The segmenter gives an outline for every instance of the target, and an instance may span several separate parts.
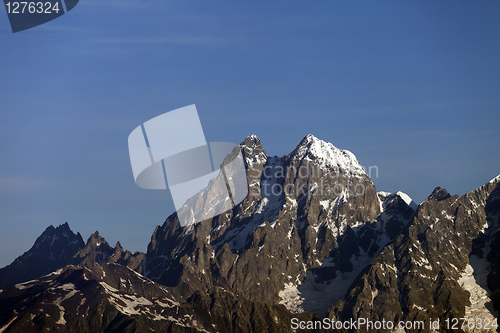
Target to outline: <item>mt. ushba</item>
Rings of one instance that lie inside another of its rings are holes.
[[[290,154],[282,157],[268,157],[256,135],[251,135],[239,145],[243,154],[249,189],[246,199],[227,212],[197,224],[181,227],[175,213],[154,230],[146,254],[126,252],[118,243],[113,249],[97,232],[85,243],[65,225],[47,228],[30,250],[0,272],[0,332],[31,332],[44,331],[79,332],[196,332],[292,332],[291,319],[320,320],[325,317],[347,320],[360,318],[391,321],[440,319],[441,323],[450,318],[468,318],[495,321],[500,307],[500,176],[471,192],[460,197],[438,187],[418,206],[404,193],[377,192],[370,178],[351,152],[339,149],[310,135],[306,136]],[[193,207],[210,208],[211,185],[191,199],[195,201]]]

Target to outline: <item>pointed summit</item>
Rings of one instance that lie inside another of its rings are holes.
[[[30,250],[26,252],[9,265],[0,270],[0,288],[16,283],[27,281],[37,278],[72,262],[72,258],[84,245],[83,239],[79,233],[75,234],[70,228],[67,222],[56,228],[52,225],[46,228],[44,232],[38,237]]]
[[[255,140],[260,142],[260,140],[258,136],[254,134],[251,134],[251,135],[247,137],[244,141],[249,140]]]
[[[404,200],[407,205],[415,211],[416,210],[418,206],[412,199],[412,198],[405,193],[400,191],[396,192],[396,194],[402,199]]]
[[[354,154],[347,150],[342,150],[337,148],[332,144],[319,139],[310,134],[304,138],[293,152],[289,156],[289,158],[311,161],[320,167],[349,176],[361,177],[363,178],[368,176]]]
[[[428,198],[429,199],[434,199],[438,201],[441,201],[451,197],[451,196],[446,189],[443,189],[439,187],[436,187]]]
[[[99,232],[97,230],[95,233],[90,236],[87,242],[86,247],[90,246],[93,247],[98,247],[102,245],[104,245],[108,247],[110,247],[104,237],[100,236]]]
[[[399,191],[395,193],[391,193],[382,191],[380,191],[376,194],[378,194],[380,201],[381,199],[382,207],[383,207],[382,211],[386,211],[387,207],[393,206],[395,201],[396,202],[398,201],[397,197],[401,200],[409,207],[414,211],[418,208],[418,204],[415,203],[410,196],[403,192]]]
[[[48,249],[56,247],[64,248],[74,244],[78,244],[78,247],[82,247],[84,245],[82,237],[79,233],[75,234],[73,232],[70,228],[67,222],[55,228],[55,227],[51,225],[45,229],[45,230],[37,239],[35,243],[30,251],[36,249]]]
[[[104,261],[107,257],[111,256],[114,252],[114,250],[99,233],[97,230],[95,233],[90,236],[84,248],[81,249],[75,256],[75,258],[85,258],[83,262],[94,261],[100,263]]]
[[[267,160],[267,155],[261,144],[260,139],[254,134],[249,136],[240,144],[246,164],[246,165],[251,167],[255,164],[260,164],[260,165],[264,164]]]
[[[70,228],[68,222],[65,222],[65,223],[58,226],[57,229],[60,229],[58,228],[65,230],[70,230]]]

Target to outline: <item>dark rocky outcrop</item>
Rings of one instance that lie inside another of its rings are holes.
[[[0,289],[1,289],[16,283],[28,281],[42,276],[58,269],[66,265],[73,263],[73,256],[85,245],[81,236],[79,233],[75,234],[69,227],[68,222],[55,228],[50,225],[37,239],[31,249],[18,258],[12,263],[4,268],[0,269]]]

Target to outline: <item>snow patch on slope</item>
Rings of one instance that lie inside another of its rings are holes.
[[[65,313],[65,308],[60,304],[64,301],[72,297],[79,291],[75,289],[75,288],[74,284],[70,283],[68,283],[61,286],[57,287],[57,289],[62,289],[65,291],[69,291],[69,293],[63,298],[61,297],[56,299],[53,304],[57,306],[59,308],[60,312],[60,317],[56,324],[61,325],[65,325],[66,321],[64,317]]]
[[[468,264],[462,273],[458,282],[462,287],[470,293],[469,299],[471,303],[471,306],[465,308],[465,317],[473,320],[480,319],[484,322],[485,319],[490,319],[491,324],[498,317],[498,313],[491,306],[492,303],[488,289],[487,291],[486,279],[488,272],[487,268],[488,264],[484,258],[480,259],[475,256],[471,256],[470,259],[471,264]],[[491,331],[481,330],[484,332],[496,332],[493,328]]]
[[[279,214],[285,203],[283,199],[277,197],[273,199],[264,198],[257,204],[250,220],[243,224],[235,227],[228,231],[222,240],[212,244],[212,247],[216,249],[226,242],[232,250],[237,250],[242,248],[248,240],[248,236],[252,234],[254,229],[260,226],[264,226],[265,222],[269,222],[272,227],[274,227]]]
[[[371,258],[366,255],[358,257],[352,256],[350,260],[354,268],[351,272],[347,272],[343,273],[338,271],[335,279],[322,283],[315,283],[312,271],[306,271],[306,277],[302,282],[296,283],[285,283],[284,289],[279,292],[280,301],[279,304],[283,304],[287,309],[293,313],[298,314],[309,312],[315,312],[321,315],[325,315],[331,306],[344,297],[345,293],[354,280],[359,274],[370,262]],[[327,258],[321,265],[323,267],[333,266]]]
[[[138,297],[131,295],[123,295],[119,294],[118,290],[110,286],[104,282],[99,282],[104,288],[107,294],[111,296],[109,299],[112,304],[114,305],[117,310],[126,315],[142,314],[140,310],[136,309],[138,307],[150,306],[154,304],[143,297]]]

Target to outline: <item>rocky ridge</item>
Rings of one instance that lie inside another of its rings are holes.
[[[88,331],[243,332],[290,332],[290,318],[298,317],[302,320],[320,319],[324,316],[345,320],[364,317],[373,320],[419,320],[457,318],[495,318],[500,308],[500,226],[500,176],[462,197],[452,196],[444,189],[436,188],[426,201],[417,206],[406,193],[377,192],[374,185],[353,154],[308,134],[290,154],[282,157],[268,157],[257,136],[250,136],[240,144],[245,163],[250,194],[243,202],[221,215],[194,225],[181,227],[175,213],[155,229],[146,254],[125,252],[119,244],[112,249],[97,232],[85,243],[79,241],[65,259],[49,268],[57,271],[33,281],[17,284],[0,291],[0,331],[12,332],[65,330],[69,323],[82,332]],[[216,189],[210,187],[189,200],[204,206]],[[53,243],[49,228],[40,244]],[[52,250],[50,246],[36,255],[46,258]],[[22,259],[14,267],[24,267]]]
[[[14,262],[0,270],[0,288],[5,288],[14,284],[34,280],[59,269],[67,265],[83,265],[97,263],[99,264],[104,262],[121,264],[142,273],[142,265],[144,254],[141,252],[132,253],[123,249],[118,241],[113,249],[97,231],[84,243],[80,233],[74,234],[67,222],[57,227],[49,226],[37,239],[32,248],[21,256],[17,258]]]

